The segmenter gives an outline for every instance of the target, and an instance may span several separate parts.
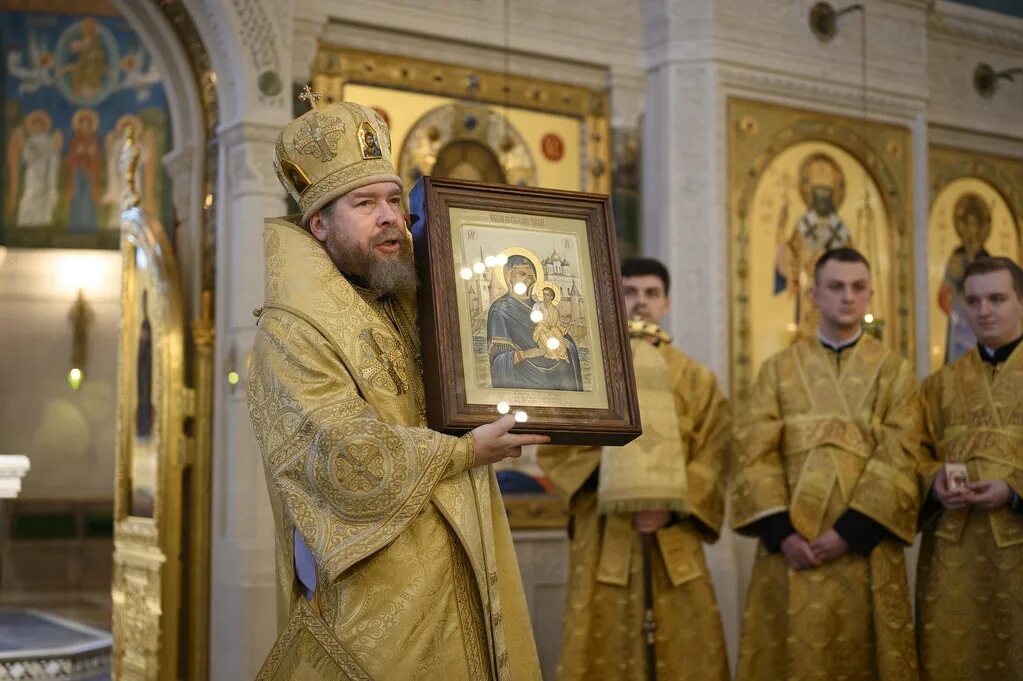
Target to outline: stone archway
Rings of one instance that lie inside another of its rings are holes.
[[[292,113],[292,81],[305,81],[311,66],[316,38],[326,19],[312,12],[295,21],[291,4],[257,0],[238,0],[228,3],[187,0],[136,2],[113,0],[151,48],[168,88],[176,91],[170,103],[175,149],[163,159],[173,177],[176,209],[183,222],[178,232],[186,234],[188,267],[182,266],[189,319],[197,316],[204,293],[214,301],[216,345],[211,377],[212,402],[204,416],[211,431],[210,458],[212,477],[208,518],[209,572],[209,651],[208,678],[253,678],[275,635],[275,603],[272,521],[263,488],[263,474],[244,399],[244,362],[256,331],[249,311],[263,303],[262,228],[264,216],[285,214],[284,194],[271,168],[273,141]],[[216,87],[215,120],[203,117],[206,92]],[[205,51],[205,70],[194,76],[193,48]],[[228,374],[243,377],[231,383]]]
[[[218,114],[216,85],[210,88],[212,95],[202,96],[200,76],[195,70],[210,62],[204,44],[199,38],[189,49],[194,56],[191,60],[168,14],[177,11],[182,14],[178,21],[190,21],[183,7],[171,5],[164,11],[155,3],[141,3],[113,0],[115,6],[144,42],[153,58],[167,94],[172,133],[173,147],[162,159],[170,180],[174,209],[178,224],[176,250],[181,271],[186,307],[191,317],[198,313],[201,291],[211,283],[203,281],[203,261],[209,249],[204,247],[204,203],[208,167],[206,148],[213,136]]]
[[[174,224],[162,227],[176,236],[173,253],[154,252],[142,261],[165,263],[151,282],[167,304],[179,301],[179,329],[165,335],[164,350],[169,356],[190,357],[187,368],[172,362],[159,386],[159,412],[167,427],[158,442],[160,454],[153,489],[162,511],[154,518],[152,533],[136,533],[137,527],[145,527],[123,503],[115,502],[115,545],[113,595],[114,666],[121,678],[153,678],[173,674],[204,680],[209,674],[211,426],[213,417],[212,377],[215,232],[213,196],[219,155],[215,130],[219,115],[216,80],[209,56],[188,12],[179,4],[114,2],[146,46],[165,88],[173,148],[161,159],[166,170],[174,209]],[[117,453],[115,499],[122,500],[131,482],[137,437],[133,437],[129,419],[120,418]],[[122,235],[134,223],[137,244],[160,238],[160,231],[143,212],[122,219]],[[138,279],[133,257],[123,255],[122,329],[132,312],[131,280]],[[138,634],[155,626],[173,629],[156,643]],[[119,413],[126,413],[131,381],[121,380]],[[119,364],[131,373],[130,346],[121,342]],[[181,449],[192,456],[176,457],[171,443],[179,427],[183,436]],[[164,614],[147,615],[155,601]],[[150,565],[145,556],[157,556],[157,565]],[[140,598],[151,605],[139,608]],[[122,255],[133,249],[122,246]]]

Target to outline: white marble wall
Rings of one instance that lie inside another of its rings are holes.
[[[33,469],[23,482],[21,499],[109,499],[113,496],[118,334],[120,310],[120,254],[116,251],[85,251],[57,249],[11,249],[0,247],[0,358],[0,452],[30,455]],[[91,317],[86,338],[88,346],[83,381],[78,391],[72,390],[67,379],[72,357],[72,327],[69,315],[81,289]]]
[[[979,63],[987,63],[997,71],[1015,67],[1023,67],[1023,19],[1015,19],[975,9],[954,2],[940,1],[928,16],[927,31],[927,83],[929,88],[928,121],[940,138],[945,139],[942,129],[979,133],[988,141],[957,142],[957,146],[981,150],[999,155],[1023,156],[1023,76],[1017,75],[1014,82],[999,79],[996,91],[991,98],[984,98],[973,89],[973,73]]]

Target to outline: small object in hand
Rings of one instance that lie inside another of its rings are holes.
[[[946,485],[949,491],[955,492],[958,491],[964,491],[968,489],[969,481],[969,477],[966,464],[952,462],[948,462],[944,464],[946,476]]]

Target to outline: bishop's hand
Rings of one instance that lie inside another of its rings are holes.
[[[475,453],[474,466],[489,465],[510,457],[516,458],[522,455],[522,446],[547,444],[551,438],[543,435],[513,434],[509,432],[516,424],[514,416],[510,414],[501,417],[493,422],[476,428],[472,432],[475,443]]]

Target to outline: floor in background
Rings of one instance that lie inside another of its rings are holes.
[[[0,597],[0,678],[63,679],[78,681],[109,681],[111,653],[110,622],[110,597],[106,594],[84,595],[45,595],[5,594]]]
[[[2,593],[0,597],[0,607],[20,607],[41,610],[88,626],[111,631],[111,597],[109,593],[84,594],[18,594]]]

